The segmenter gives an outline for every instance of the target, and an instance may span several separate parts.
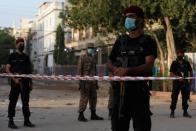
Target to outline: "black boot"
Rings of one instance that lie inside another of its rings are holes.
[[[32,122],[28,119],[30,118],[25,118],[24,122],[24,126],[27,127],[35,127],[35,125],[31,123]]]
[[[91,110],[91,120],[103,120],[103,118],[98,116],[99,115],[97,115],[95,110]]]
[[[80,112],[78,117],[78,121],[87,122],[88,121],[84,116],[83,112]]]
[[[170,118],[175,118],[175,114],[173,109],[172,111],[171,109]]]
[[[12,129],[18,129],[18,128],[15,124],[13,120],[13,118],[9,118],[9,120],[8,127]]]
[[[191,118],[192,116],[185,110],[183,113],[183,117]]]

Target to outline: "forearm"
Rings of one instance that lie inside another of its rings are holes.
[[[152,56],[146,56],[145,61],[145,63],[138,66],[127,68],[127,75],[135,75],[139,76],[142,75],[151,74],[152,73],[152,69],[154,64],[155,58]]]
[[[112,72],[113,67],[111,63],[109,62],[108,61],[107,65],[106,65],[109,72]]]
[[[107,63],[107,66],[108,72],[113,74],[114,70],[115,67],[114,67],[110,61]]]
[[[78,75],[83,76],[84,75],[83,71],[84,71],[83,65],[81,64],[79,64],[78,67]]]
[[[190,72],[190,77],[193,77],[193,72]],[[194,79],[190,79],[190,84],[192,84],[193,80]]]
[[[139,65],[141,66],[127,68],[127,75],[140,75],[147,74],[152,72],[152,68],[153,66],[152,65],[144,64],[143,65]]]
[[[177,77],[177,75],[176,75],[172,72],[170,72],[170,77]]]
[[[11,73],[10,69],[10,65],[6,65],[6,73]]]
[[[8,63],[6,66],[6,73],[12,73],[10,69],[11,67]],[[15,78],[13,77],[9,77],[13,80],[15,80]]]
[[[78,75],[82,76],[83,74],[82,73],[82,69],[80,68],[78,68]]]

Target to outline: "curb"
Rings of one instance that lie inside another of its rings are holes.
[[[152,97],[156,97],[160,98],[171,99],[171,92],[167,92],[155,91],[151,91],[151,93]],[[192,91],[190,96],[191,98],[191,100],[196,100],[196,94],[192,94]],[[181,93],[179,95],[181,98]]]

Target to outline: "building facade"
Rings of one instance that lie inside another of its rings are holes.
[[[54,64],[53,54],[56,36],[56,32],[57,26],[61,23],[61,19],[59,17],[60,12],[62,12],[64,8],[64,2],[60,2],[54,1],[52,2],[45,2],[40,5],[38,9],[38,12],[35,19],[34,20],[31,33],[31,41],[32,45],[31,50],[31,58],[33,62],[35,72],[40,73],[44,73],[44,68],[49,67],[54,67],[55,63]]]

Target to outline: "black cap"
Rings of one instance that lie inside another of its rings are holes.
[[[184,49],[177,49],[176,52],[177,54],[180,53],[184,54],[185,50],[184,52]]]
[[[143,8],[141,8],[137,6],[133,5],[134,6],[131,6],[125,9],[123,13],[123,16],[127,16],[132,13],[136,14],[136,16],[137,16],[144,19],[144,13],[142,9]]]

